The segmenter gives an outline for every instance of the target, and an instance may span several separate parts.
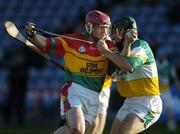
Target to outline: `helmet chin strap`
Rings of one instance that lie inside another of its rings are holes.
[[[87,34],[89,38],[93,39],[94,44],[96,44],[100,39],[96,37],[92,34],[95,26],[94,27],[91,23],[87,23],[85,26]],[[104,40],[107,39],[108,34],[105,38],[104,36]],[[100,36],[100,32],[99,30],[99,34]]]
[[[88,34],[91,34],[92,32],[92,24],[91,23],[87,23],[85,26],[85,28]]]
[[[125,34],[127,30],[125,30],[125,32],[123,34],[122,38],[120,42],[118,41],[119,42],[115,41],[113,43],[115,42],[116,46],[120,49],[122,48],[122,45],[124,40]],[[115,31],[117,35],[118,36],[119,36],[119,32],[117,28],[116,31]]]
[[[125,35],[125,34],[127,30],[125,30],[124,34],[123,32],[122,40],[121,38],[120,44],[123,44],[124,39]]]
[[[94,41],[93,42],[97,43],[99,40],[97,37],[93,36],[92,31],[93,33],[93,25],[91,23],[87,23],[85,26],[87,35],[88,35],[88,37],[93,39]]]

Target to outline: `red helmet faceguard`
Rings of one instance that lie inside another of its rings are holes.
[[[111,25],[110,17],[106,14],[102,12],[97,10],[92,10],[94,11],[90,11],[86,16],[86,21],[85,19],[86,23],[86,31],[91,35],[93,28],[98,25],[102,26],[106,26],[110,27]]]

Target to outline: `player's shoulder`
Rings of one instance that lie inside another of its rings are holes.
[[[150,45],[146,42],[146,41],[141,39],[137,39],[137,40],[133,42],[132,46],[135,47],[140,47],[138,46],[145,47]]]
[[[115,44],[110,40],[107,40],[105,41],[109,49],[110,48],[112,50],[117,50],[117,48]]]
[[[147,41],[141,39],[137,39],[134,43],[139,44],[148,44]]]

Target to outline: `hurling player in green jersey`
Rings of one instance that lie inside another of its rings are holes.
[[[153,53],[147,42],[138,38],[138,32],[136,23],[133,17],[128,16],[117,19],[113,24],[112,27],[112,38],[118,47],[124,46],[130,46],[130,51],[127,56],[123,56],[119,53],[116,53],[108,49],[104,40],[100,40],[98,43],[98,47],[102,54],[112,61],[117,67],[113,75],[116,79],[118,91],[122,97],[126,97],[123,105],[118,112],[114,120],[111,130],[111,134],[132,134],[142,132],[158,120],[160,116],[162,109],[162,102],[160,96],[157,68]]]

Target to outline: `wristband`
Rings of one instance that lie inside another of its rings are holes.
[[[27,36],[30,38],[34,38],[36,35],[36,30],[30,30],[32,31],[27,31]]]

